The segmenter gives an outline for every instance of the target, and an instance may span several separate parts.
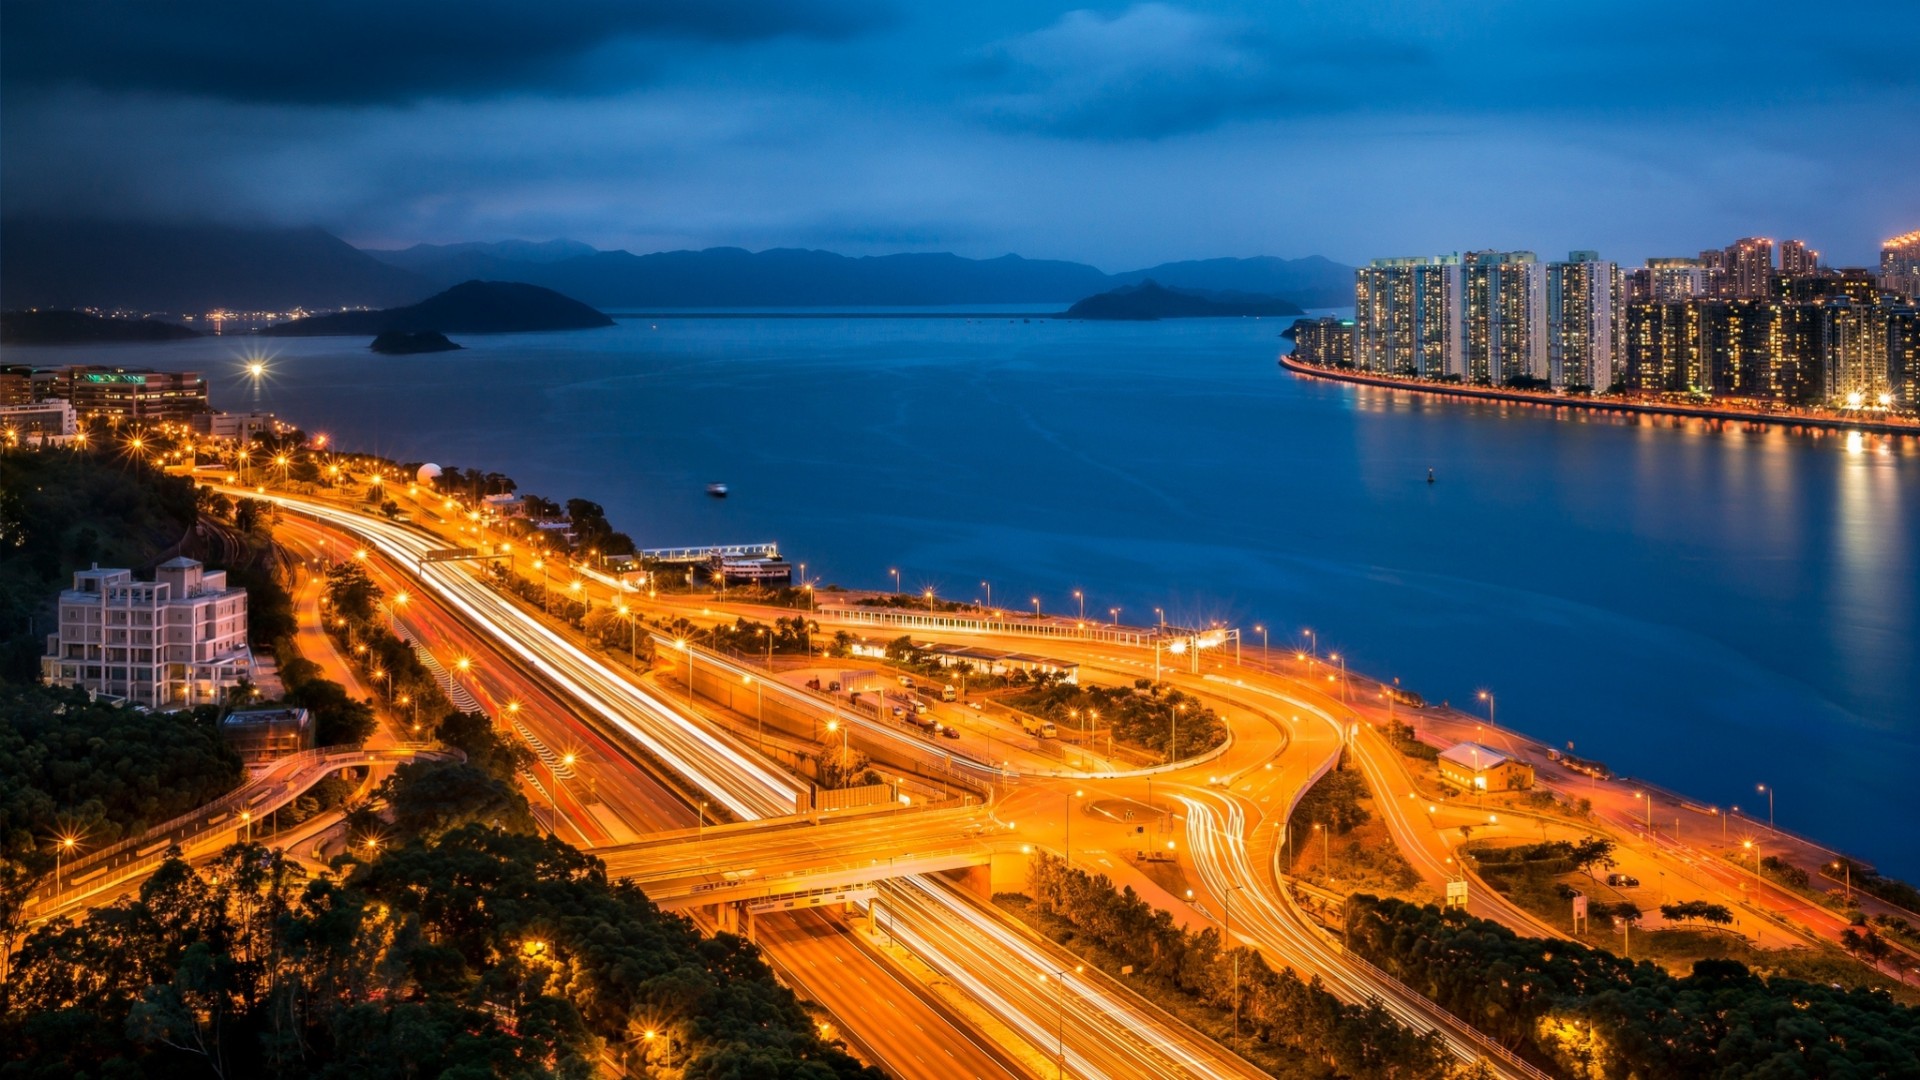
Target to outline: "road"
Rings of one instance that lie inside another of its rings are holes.
[[[897,973],[889,962],[879,958],[837,914],[817,909],[757,918],[755,939],[780,967],[836,1018],[850,1018],[849,1034],[860,1056],[902,1080],[1024,1080],[1030,1074],[1008,1055],[961,1021],[948,1018],[948,1009],[917,981]]]

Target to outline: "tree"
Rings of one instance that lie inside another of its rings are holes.
[[[1589,836],[1573,845],[1569,858],[1573,866],[1587,873],[1590,879],[1594,877],[1596,869],[1610,870],[1618,865],[1613,855],[1615,845],[1611,840]]]

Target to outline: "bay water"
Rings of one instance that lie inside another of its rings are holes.
[[[212,338],[150,346],[8,349],[9,363],[101,363],[204,371],[219,409],[267,408],[350,449],[505,473],[547,498],[589,497],[643,547],[773,540],[814,579],[857,587],[923,590],[1001,605],[1075,613],[1132,623],[1223,621],[1241,628],[1246,648],[1300,646],[1305,628],[1359,671],[1395,677],[1432,700],[1479,708],[1478,690],[1495,694],[1500,721],[1711,804],[1766,808],[1756,784],[1774,786],[1779,823],[1913,881],[1920,870],[1920,444],[1896,439],[1605,416],[1530,406],[1462,403],[1306,379],[1278,369],[1285,319],[1110,324],[946,312],[947,317],[630,317],[603,331],[464,337],[462,352],[378,357],[359,339]],[[254,355],[270,365],[257,385],[243,370]],[[710,482],[729,484],[730,499],[708,498]]]

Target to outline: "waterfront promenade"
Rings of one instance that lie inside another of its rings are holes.
[[[1404,390],[1448,398],[1522,404],[1627,415],[1660,416],[1820,430],[1887,434],[1920,437],[1920,420],[1905,420],[1896,417],[1771,411],[1657,401],[1593,397],[1458,384],[1332,368],[1280,356],[1279,363],[1285,370],[1308,377],[1389,389]]]

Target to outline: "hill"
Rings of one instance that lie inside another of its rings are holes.
[[[0,311],[0,344],[34,345],[124,342],[150,342],[199,337],[199,333],[187,327],[155,319],[102,318],[84,312],[63,310]]]
[[[121,308],[135,311],[197,313],[223,308],[239,311],[287,311],[297,308],[384,307],[411,302],[434,291],[428,281],[404,269],[382,263],[319,228],[276,229],[207,225],[176,225],[45,219],[10,219],[0,226],[0,295],[11,308]]]
[[[1354,268],[1317,256],[1291,260],[1267,256],[1251,258],[1224,258],[1166,263],[1146,269],[1114,275],[1114,284],[1138,284],[1150,279],[1171,288],[1217,292],[1231,292],[1283,297],[1307,307],[1344,307],[1354,303]]]
[[[263,336],[380,335],[390,332],[493,333],[595,328],[613,325],[613,320],[595,309],[549,289],[515,282],[468,281],[413,305],[386,310],[354,311],[308,317],[262,329]]]
[[[1150,279],[1138,285],[1126,286],[1080,300],[1058,318],[1147,321],[1169,318],[1226,317],[1299,315],[1304,313],[1300,306],[1282,298],[1234,293],[1210,293],[1168,288]]]
[[[432,331],[408,331],[390,330],[378,334],[368,347],[373,352],[390,355],[403,355],[460,350],[464,347],[451,341],[442,334]]]
[[[596,251],[574,241],[558,240],[541,244],[513,241],[491,244],[422,245],[399,251],[376,251],[369,254],[444,285],[477,277],[542,285],[605,309],[845,306],[919,306],[1069,302],[1098,292],[1151,279],[1172,288],[1286,297],[1308,306],[1340,306],[1352,303],[1352,269],[1326,259],[1230,258],[1172,263],[1111,275],[1083,263],[1004,256],[980,261],[945,253],[852,257],[819,250],[714,248],[635,255],[625,251]]]

